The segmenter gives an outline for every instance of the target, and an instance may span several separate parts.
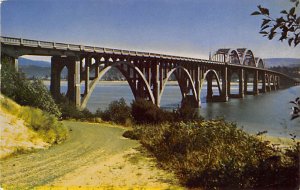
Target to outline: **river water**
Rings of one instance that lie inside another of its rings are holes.
[[[300,136],[300,118],[290,121],[291,104],[287,103],[291,100],[293,100],[300,95],[300,86],[296,86],[287,89],[283,89],[264,94],[261,94],[257,96],[248,95],[243,99],[231,99],[227,102],[222,102],[206,103],[205,99],[206,93],[206,89],[204,88],[201,93],[201,108],[199,108],[199,112],[204,118],[209,119],[219,117],[224,117],[226,120],[236,122],[238,126],[251,133],[256,133],[260,131],[268,131],[269,135],[285,137],[289,137],[289,134],[296,134],[298,139]],[[110,102],[124,98],[127,103],[130,104],[134,98],[128,83],[116,82],[99,82],[97,85],[88,102],[87,107],[90,111],[94,112],[99,108],[103,110],[108,106]],[[176,108],[180,104],[181,98],[180,88],[175,84],[170,85],[167,85],[161,100],[161,106],[164,108]],[[62,84],[62,91],[66,91],[66,85]],[[234,87],[231,91],[238,91]]]

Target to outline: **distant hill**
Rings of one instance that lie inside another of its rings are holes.
[[[25,73],[26,77],[31,78],[50,78],[51,74],[51,63],[46,61],[40,61],[23,58],[19,58],[19,69],[23,72]],[[65,68],[62,73],[62,78],[65,78],[67,75],[67,71]]]
[[[46,61],[40,61],[34,60],[23,58],[22,57],[18,59],[19,65],[20,66],[31,66],[46,67],[50,67],[51,65],[51,63]]]
[[[272,67],[282,66],[291,67],[300,67],[300,59],[298,58],[267,58],[269,59],[264,59],[265,63],[267,68]]]
[[[19,66],[19,70],[25,73],[26,75],[26,77],[31,78],[46,78],[50,77],[51,73],[50,67],[44,67],[32,65],[28,65],[24,66],[20,65],[22,66]]]
[[[24,58],[19,58],[19,67],[20,71],[24,72],[27,78],[45,78],[49,79],[51,76],[51,66],[50,62],[44,61],[40,61],[32,60]],[[102,78],[102,80],[113,81],[118,80],[122,81],[126,79],[125,78],[116,68],[113,68],[109,70],[107,74],[105,74]],[[67,76],[67,70],[68,69],[64,68],[61,75],[62,78],[66,78]],[[93,76],[93,74],[90,75]]]

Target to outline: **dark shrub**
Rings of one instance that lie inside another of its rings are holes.
[[[14,67],[7,62],[7,60],[2,60],[1,79],[1,92],[8,97],[12,99],[21,105],[30,106],[38,108],[58,117],[60,117],[61,113],[58,107],[49,92],[45,85],[39,80],[33,80],[32,82],[25,78],[25,76],[23,73],[15,71]]]
[[[175,117],[177,121],[185,121],[183,122],[198,120],[203,120],[203,118],[199,116],[198,115],[197,109],[195,107],[194,108],[192,103],[188,101],[188,99],[183,99],[181,106],[177,111],[176,113],[176,117]]]
[[[134,140],[139,140],[139,135],[134,131],[132,130],[128,130],[124,132],[122,136],[126,138],[128,138]]]
[[[63,94],[62,93],[58,99],[57,98],[57,103],[61,110],[62,114],[62,118],[65,119],[73,118],[74,119],[79,119],[88,120],[94,118],[94,116],[88,109],[80,110],[79,109],[76,105],[72,102]]]
[[[140,99],[135,100],[137,101],[133,101],[133,102],[131,105],[131,112],[134,119],[136,123],[141,124],[156,124],[164,122],[168,122],[173,121],[173,114],[169,112],[165,111],[164,111],[155,105],[151,102],[146,100]]]
[[[222,120],[213,120],[211,121],[201,121],[189,123],[180,123],[166,124],[148,127],[139,128],[138,134],[141,142],[146,148],[154,154],[162,166],[175,172],[183,184],[192,187],[202,187],[206,189],[216,189],[220,188],[225,189],[262,188],[281,188],[296,189],[299,181],[298,177],[299,161],[299,149],[294,148],[286,153],[277,150],[271,147],[268,142],[264,142],[255,137],[248,134],[237,128],[235,124],[226,122]]]
[[[129,122],[128,120],[132,120],[131,111],[130,107],[127,105],[123,97],[119,100],[111,102],[106,110],[102,112],[102,111],[98,109],[95,115],[98,116],[100,116],[103,120],[108,121],[112,121],[119,124],[125,124]]]

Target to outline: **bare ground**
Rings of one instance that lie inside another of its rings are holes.
[[[46,150],[41,150],[28,154],[24,154],[14,157],[0,160],[1,172],[0,180],[1,186],[7,189],[40,187],[49,188],[83,187],[90,188],[101,187],[142,188],[171,188],[169,187],[179,188],[178,183],[173,174],[168,173],[156,167],[155,160],[141,152],[140,144],[136,141],[123,138],[122,135],[125,129],[109,126],[105,124],[91,124],[68,121],[64,123],[70,128],[70,136],[68,140],[62,144],[54,146]]]

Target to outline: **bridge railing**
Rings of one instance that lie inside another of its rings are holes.
[[[155,58],[160,58],[174,60],[188,61],[197,62],[213,63],[220,64],[219,62],[215,61],[193,58],[178,56],[168,55],[156,53],[143,52],[126,50],[98,47],[72,44],[60,43],[56,42],[42,41],[27,39],[18,38],[10,37],[3,37],[2,35],[1,39],[1,43],[8,45],[12,45],[29,47],[33,47],[49,49],[65,50],[76,51],[90,52],[101,53],[112,54],[130,56],[137,56]]]
[[[1,37],[1,41],[2,43],[6,43],[16,45],[21,45],[21,41],[20,38],[15,38],[5,37]]]
[[[120,55],[142,57],[157,58],[173,60],[183,61],[207,63],[211,63],[221,65],[225,64],[230,66],[239,67],[243,67],[251,69],[263,70],[269,72],[288,78],[291,78],[284,74],[264,68],[260,68],[251,66],[244,65],[230,64],[230,63],[211,60],[206,60],[202,59],[177,56],[154,53],[135,51],[117,49],[100,47],[81,45],[61,43],[45,41],[40,41],[36,40],[26,39],[10,37],[3,37],[3,35],[0,39],[2,44],[17,46],[33,47],[49,49],[66,50],[81,52],[81,51],[86,52],[90,52]]]

